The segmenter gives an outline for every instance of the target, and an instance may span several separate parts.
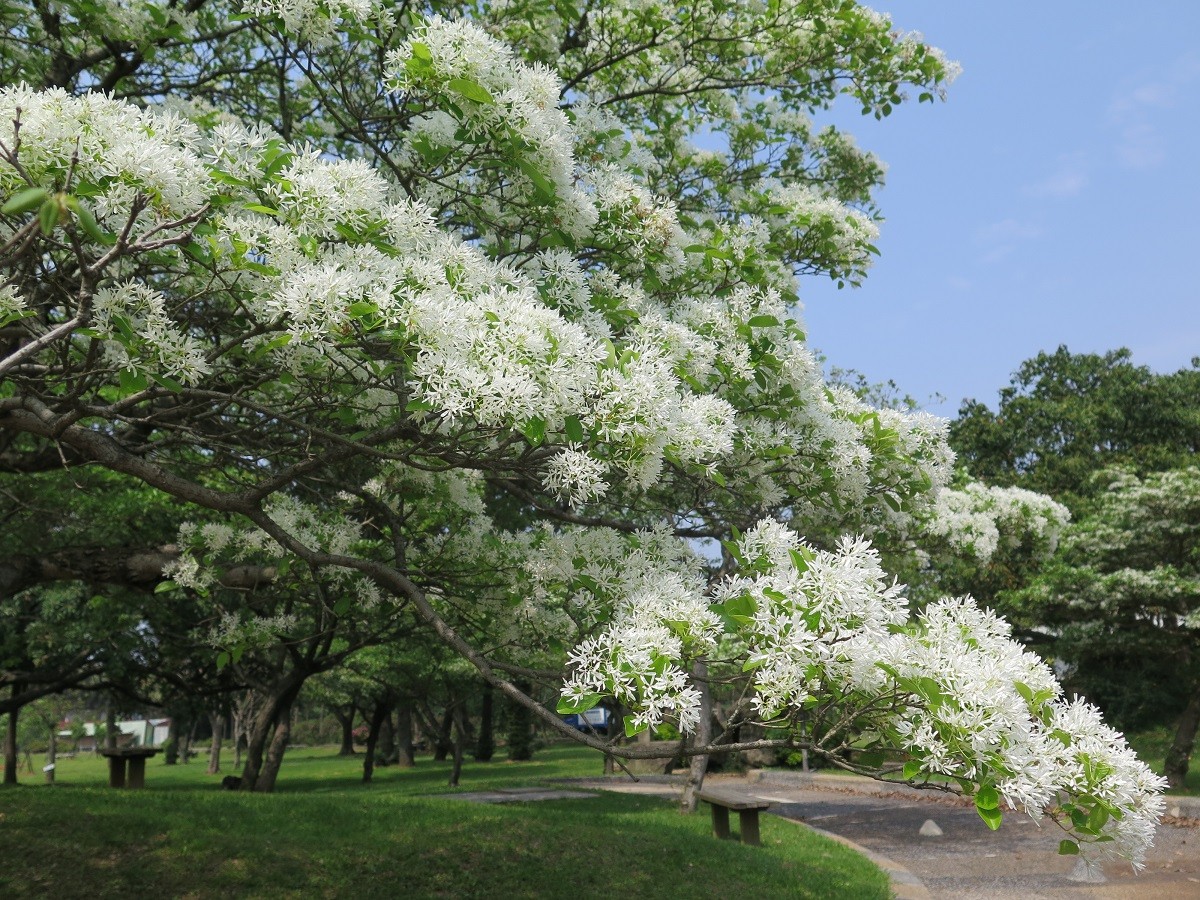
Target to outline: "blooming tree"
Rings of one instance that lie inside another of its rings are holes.
[[[249,563],[313,571],[335,616],[351,605],[404,605],[505,694],[559,724],[510,680],[569,654],[560,710],[580,710],[612,696],[631,710],[626,730],[698,725],[702,688],[692,664],[706,659],[744,691],[738,716],[775,725],[771,746],[805,746],[833,758],[852,741],[907,750],[902,779],[957,778],[994,828],[1004,806],[1056,817],[1087,849],[1141,859],[1161,806],[1158,782],[1087,706],[1064,699],[1047,667],[1009,639],[1006,625],[965,598],[933,603],[912,621],[902,587],[890,582],[866,536],[909,528],[951,477],[944,423],[927,415],[872,407],[823,379],[797,311],[797,277],[818,273],[856,284],[873,256],[879,162],[835,129],[815,129],[808,115],[845,95],[882,117],[911,90],[931,101],[954,76],[953,64],[884,17],[844,0],[774,0],[685,6],[648,2],[393,5],[374,1],[252,0],[235,17],[223,2],[67,2],[40,16],[18,3],[5,45],[0,112],[0,314],[7,342],[0,364],[0,430],[21,467],[98,464],[228,520],[186,529],[172,579],[183,590],[214,591],[221,568]],[[583,737],[613,753],[643,753]],[[236,622],[219,639],[237,649]]]

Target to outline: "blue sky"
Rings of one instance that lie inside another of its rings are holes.
[[[1200,354],[1200,226],[1200,3],[1180,0],[1135,4],[1108,2],[1015,2],[986,4],[910,0],[898,6],[877,5],[905,30],[918,30],[964,67],[943,104],[906,104],[880,123],[847,107],[819,121],[833,121],[889,164],[887,184],[878,196],[883,222],[879,258],[861,289],[838,291],[831,283],[807,278],[800,287],[810,342],[838,366],[858,369],[873,381],[892,380],[920,401],[941,393],[946,401],[925,404],[933,412],[952,417],[965,396],[993,403],[1021,360],[1064,343],[1074,352],[1101,352],[1127,345],[1138,363],[1173,372]]]

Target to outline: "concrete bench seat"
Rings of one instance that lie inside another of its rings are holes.
[[[721,839],[732,839],[729,824],[729,810],[738,811],[740,821],[740,837],[742,842],[749,845],[760,845],[760,836],[758,816],[760,811],[769,808],[770,802],[736,791],[718,788],[710,790],[703,790],[697,795],[698,799],[710,805],[712,816],[714,836]]]

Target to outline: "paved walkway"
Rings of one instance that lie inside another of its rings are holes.
[[[770,811],[841,839],[869,855],[889,873],[900,900],[924,900],[928,898],[989,898],[993,900],[1082,900],[1086,898],[1116,900],[1200,900],[1200,822],[1200,802],[1170,799],[1167,807],[1181,814],[1160,828],[1145,869],[1136,876],[1128,865],[1111,864],[1091,876],[1103,882],[1076,880],[1087,874],[1077,868],[1077,859],[1056,854],[1063,833],[1050,821],[1040,827],[1022,814],[1008,814],[999,832],[989,831],[966,799],[837,776],[778,776],[758,774],[749,778],[710,777],[709,781],[725,783],[774,803]],[[587,782],[586,787],[677,796],[679,784],[625,779]],[[931,820],[942,834],[928,837],[919,832]]]

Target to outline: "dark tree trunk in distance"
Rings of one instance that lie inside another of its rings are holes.
[[[356,709],[352,706],[348,712],[335,708],[331,711],[341,727],[341,746],[337,755],[342,756],[356,755],[353,743],[353,726]]]
[[[178,717],[173,715],[170,720],[168,728],[168,736],[163,746],[164,758],[164,764],[169,766],[177,764],[179,752],[179,738]]]
[[[464,712],[461,704],[452,705],[453,714],[453,764],[448,786],[455,787],[459,785],[464,756],[464,747],[467,737],[467,732]]]
[[[370,783],[372,779],[375,765],[375,753],[380,730],[389,712],[391,702],[381,700],[376,703],[370,721],[363,763],[363,783]]]
[[[434,757],[434,761],[445,761],[452,748],[451,734],[453,719],[453,706],[448,704],[435,737],[436,743]]]
[[[1166,754],[1164,765],[1164,774],[1167,779],[1169,788],[1180,789],[1185,787],[1187,774],[1198,728],[1200,724],[1200,690],[1196,690],[1193,694],[1177,724],[1176,736],[1171,747]]]
[[[412,709],[408,701],[398,705],[396,712],[397,716],[396,741],[398,757],[397,764],[402,767],[413,767],[415,763],[415,756],[413,744]]]
[[[18,784],[17,774],[18,760],[17,745],[18,707],[14,707],[7,716],[7,724],[5,736],[4,759],[4,784]],[[11,687],[12,696],[16,698],[21,686],[15,683]]]
[[[507,752],[508,759],[514,761],[525,761],[533,758],[533,747],[532,714],[527,708],[510,701],[508,705]],[[515,682],[515,686],[528,696],[533,687],[528,682]]]
[[[220,772],[220,759],[225,722],[225,716],[221,713],[210,712],[208,716],[212,732],[208,766],[206,774],[213,775]]]
[[[378,751],[378,757],[381,765],[394,765],[397,760],[397,752],[391,704],[385,711],[385,715],[380,727]]]
[[[494,754],[493,713],[493,692],[490,684],[485,684],[481,701],[480,728],[473,756],[477,762],[486,762],[491,760]]]

